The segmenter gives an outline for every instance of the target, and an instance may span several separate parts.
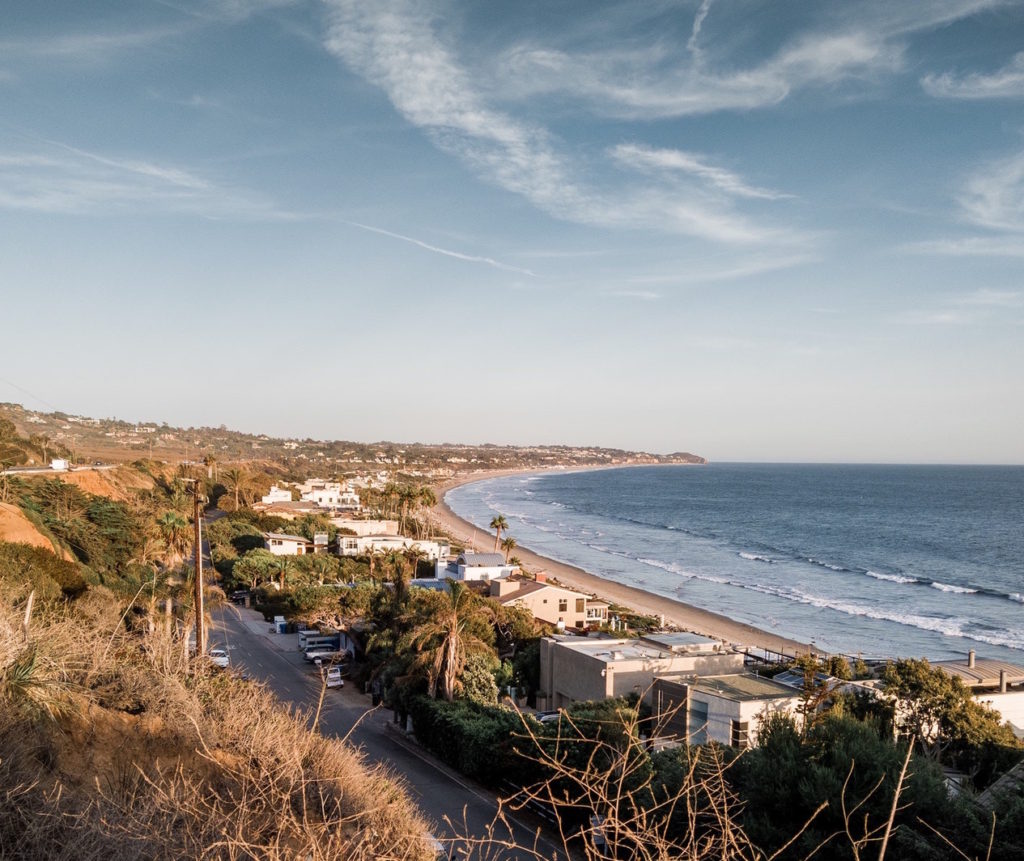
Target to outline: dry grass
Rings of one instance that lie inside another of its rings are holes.
[[[72,606],[36,615],[28,644],[21,641],[20,620],[11,606],[0,605],[0,855],[3,859],[72,858],[78,861],[97,859],[259,858],[264,859],[423,859],[432,857],[424,837],[427,829],[398,781],[380,769],[369,767],[352,748],[308,730],[308,715],[287,712],[258,686],[186,665],[182,641],[173,624],[140,625],[137,633],[120,623],[123,608],[111,595],[95,589]]]

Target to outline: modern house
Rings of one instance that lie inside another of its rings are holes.
[[[536,619],[565,628],[583,629],[588,626],[591,596],[546,582],[505,577],[490,580],[490,595],[505,606],[517,605],[528,609]],[[602,608],[606,616],[608,604],[596,602],[599,606],[594,610],[598,614]]]
[[[444,562],[439,559],[436,568],[436,575],[438,579],[450,578],[456,580],[479,581],[506,578],[519,571],[518,566],[507,564],[504,557],[497,553],[484,553],[462,552],[455,560]]]
[[[304,536],[300,536],[281,533],[267,532],[263,534],[265,548],[274,555],[284,556],[289,555],[304,555],[311,551],[312,545]]]
[[[274,503],[287,502],[292,502],[292,493],[290,489],[286,488],[281,488],[276,485],[271,485],[269,492],[261,498],[261,502],[266,505],[270,505]]]
[[[445,559],[451,551],[448,541],[438,540],[424,540],[398,535],[375,535],[355,536],[338,534],[337,539],[338,554],[342,556],[365,556],[371,554],[385,554],[392,551],[417,550],[424,558],[435,561]]]
[[[547,708],[565,707],[576,701],[599,700],[635,693],[647,697],[656,677],[677,674],[692,674],[710,676],[742,672],[744,654],[728,650],[722,642],[688,633],[649,634],[637,639],[593,637],[584,638],[564,635],[542,638],[540,642],[540,686],[538,696],[545,696]]]
[[[338,482],[334,482],[318,479],[311,479],[303,483],[300,487],[300,495],[302,500],[312,502],[322,509],[338,509],[359,510],[361,505],[359,496],[350,488]]]
[[[371,536],[398,535],[399,531],[399,524],[397,520],[364,520],[341,516],[331,518],[330,522],[340,530],[345,530],[361,537]]]
[[[659,676],[654,679],[650,697],[656,736],[661,741],[695,744],[701,744],[711,741],[741,749],[756,745],[762,719],[775,712],[794,714],[802,698],[791,687],[743,671],[720,675],[678,674]]]
[[[970,690],[975,699],[999,712],[1003,720],[1009,723],[1017,736],[1024,739],[1024,667],[999,660],[977,659],[975,651],[971,650],[966,660],[957,660],[933,662],[932,666],[960,679]]]

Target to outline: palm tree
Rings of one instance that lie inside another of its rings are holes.
[[[447,600],[438,614],[423,621],[410,632],[409,643],[417,653],[416,663],[427,668],[429,696],[436,698],[439,685],[443,696],[449,703],[453,700],[468,655],[490,651],[492,647],[467,629],[469,623],[483,615],[483,609],[472,602],[472,594],[462,581],[455,581],[448,578]]]
[[[508,528],[508,523],[504,515],[498,514],[490,521],[490,528],[496,530],[496,535],[494,549],[494,553],[498,552],[501,533],[504,530]]]
[[[168,511],[157,520],[157,524],[163,537],[167,552],[165,558],[171,565],[182,559],[192,540],[192,531],[186,518],[176,511]]]
[[[244,471],[236,467],[233,467],[224,471],[223,476],[226,489],[234,494],[235,510],[239,509],[239,494],[246,480],[246,475]]]
[[[286,576],[291,569],[293,564],[293,558],[288,556],[280,556],[277,560],[276,565],[279,578],[279,586],[281,591],[284,591],[286,587]]]
[[[424,486],[419,489],[416,504],[417,507],[432,508],[437,504],[437,498],[432,488],[428,486]],[[426,520],[429,524],[429,513]]]
[[[510,554],[512,550],[516,548],[517,544],[516,540],[512,537],[508,535],[501,543],[501,547],[505,552],[505,562],[508,564]]]
[[[401,504],[401,508],[400,533],[404,533],[406,520],[408,516],[410,506],[418,500],[418,492],[410,486],[404,485],[398,491],[398,498]]]
[[[216,466],[217,460],[213,454],[208,454],[204,456],[203,461],[207,468],[207,476],[209,479],[216,480],[217,474]]]

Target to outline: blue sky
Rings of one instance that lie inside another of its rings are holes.
[[[718,460],[1024,462],[1024,4],[935,0],[916,2],[474,2],[152,0],[148,2],[7,4],[0,29],[0,289],[5,347],[0,398],[40,408],[304,437],[373,440],[599,444],[660,451],[691,450]]]

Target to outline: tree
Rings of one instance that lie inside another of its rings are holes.
[[[496,534],[494,549],[494,552],[498,552],[501,533],[504,530],[508,529],[508,523],[504,515],[498,514],[490,522],[490,528],[495,530]]]
[[[437,498],[432,488],[428,486],[422,486],[419,491],[418,505],[429,509],[437,505]],[[428,516],[428,524],[429,522],[429,514]]]
[[[436,698],[439,686],[444,698],[451,703],[460,684],[468,655],[491,652],[491,646],[472,630],[472,622],[479,621],[485,610],[473,601],[473,596],[464,583],[449,578],[444,600],[437,613],[421,620],[408,635],[408,644],[416,654],[415,664],[427,668],[428,692],[431,698]]]
[[[960,679],[930,665],[926,659],[901,659],[887,665],[882,675],[882,690],[896,699],[895,720],[897,731],[915,740],[920,749],[933,758],[951,764],[975,776],[988,777],[987,772],[1007,766],[1020,756],[1021,745],[1008,726],[1002,723],[999,713],[977,702]]]
[[[229,493],[233,493],[235,505],[235,510],[239,509],[240,501],[240,493],[247,480],[246,473],[237,467],[232,467],[222,472],[222,478]]]
[[[166,548],[165,562],[170,565],[180,562],[192,541],[192,531],[186,518],[176,511],[168,511],[156,521]]]
[[[505,552],[505,562],[508,564],[511,551],[516,548],[517,544],[516,540],[510,536],[504,539],[501,543],[501,547]]]

